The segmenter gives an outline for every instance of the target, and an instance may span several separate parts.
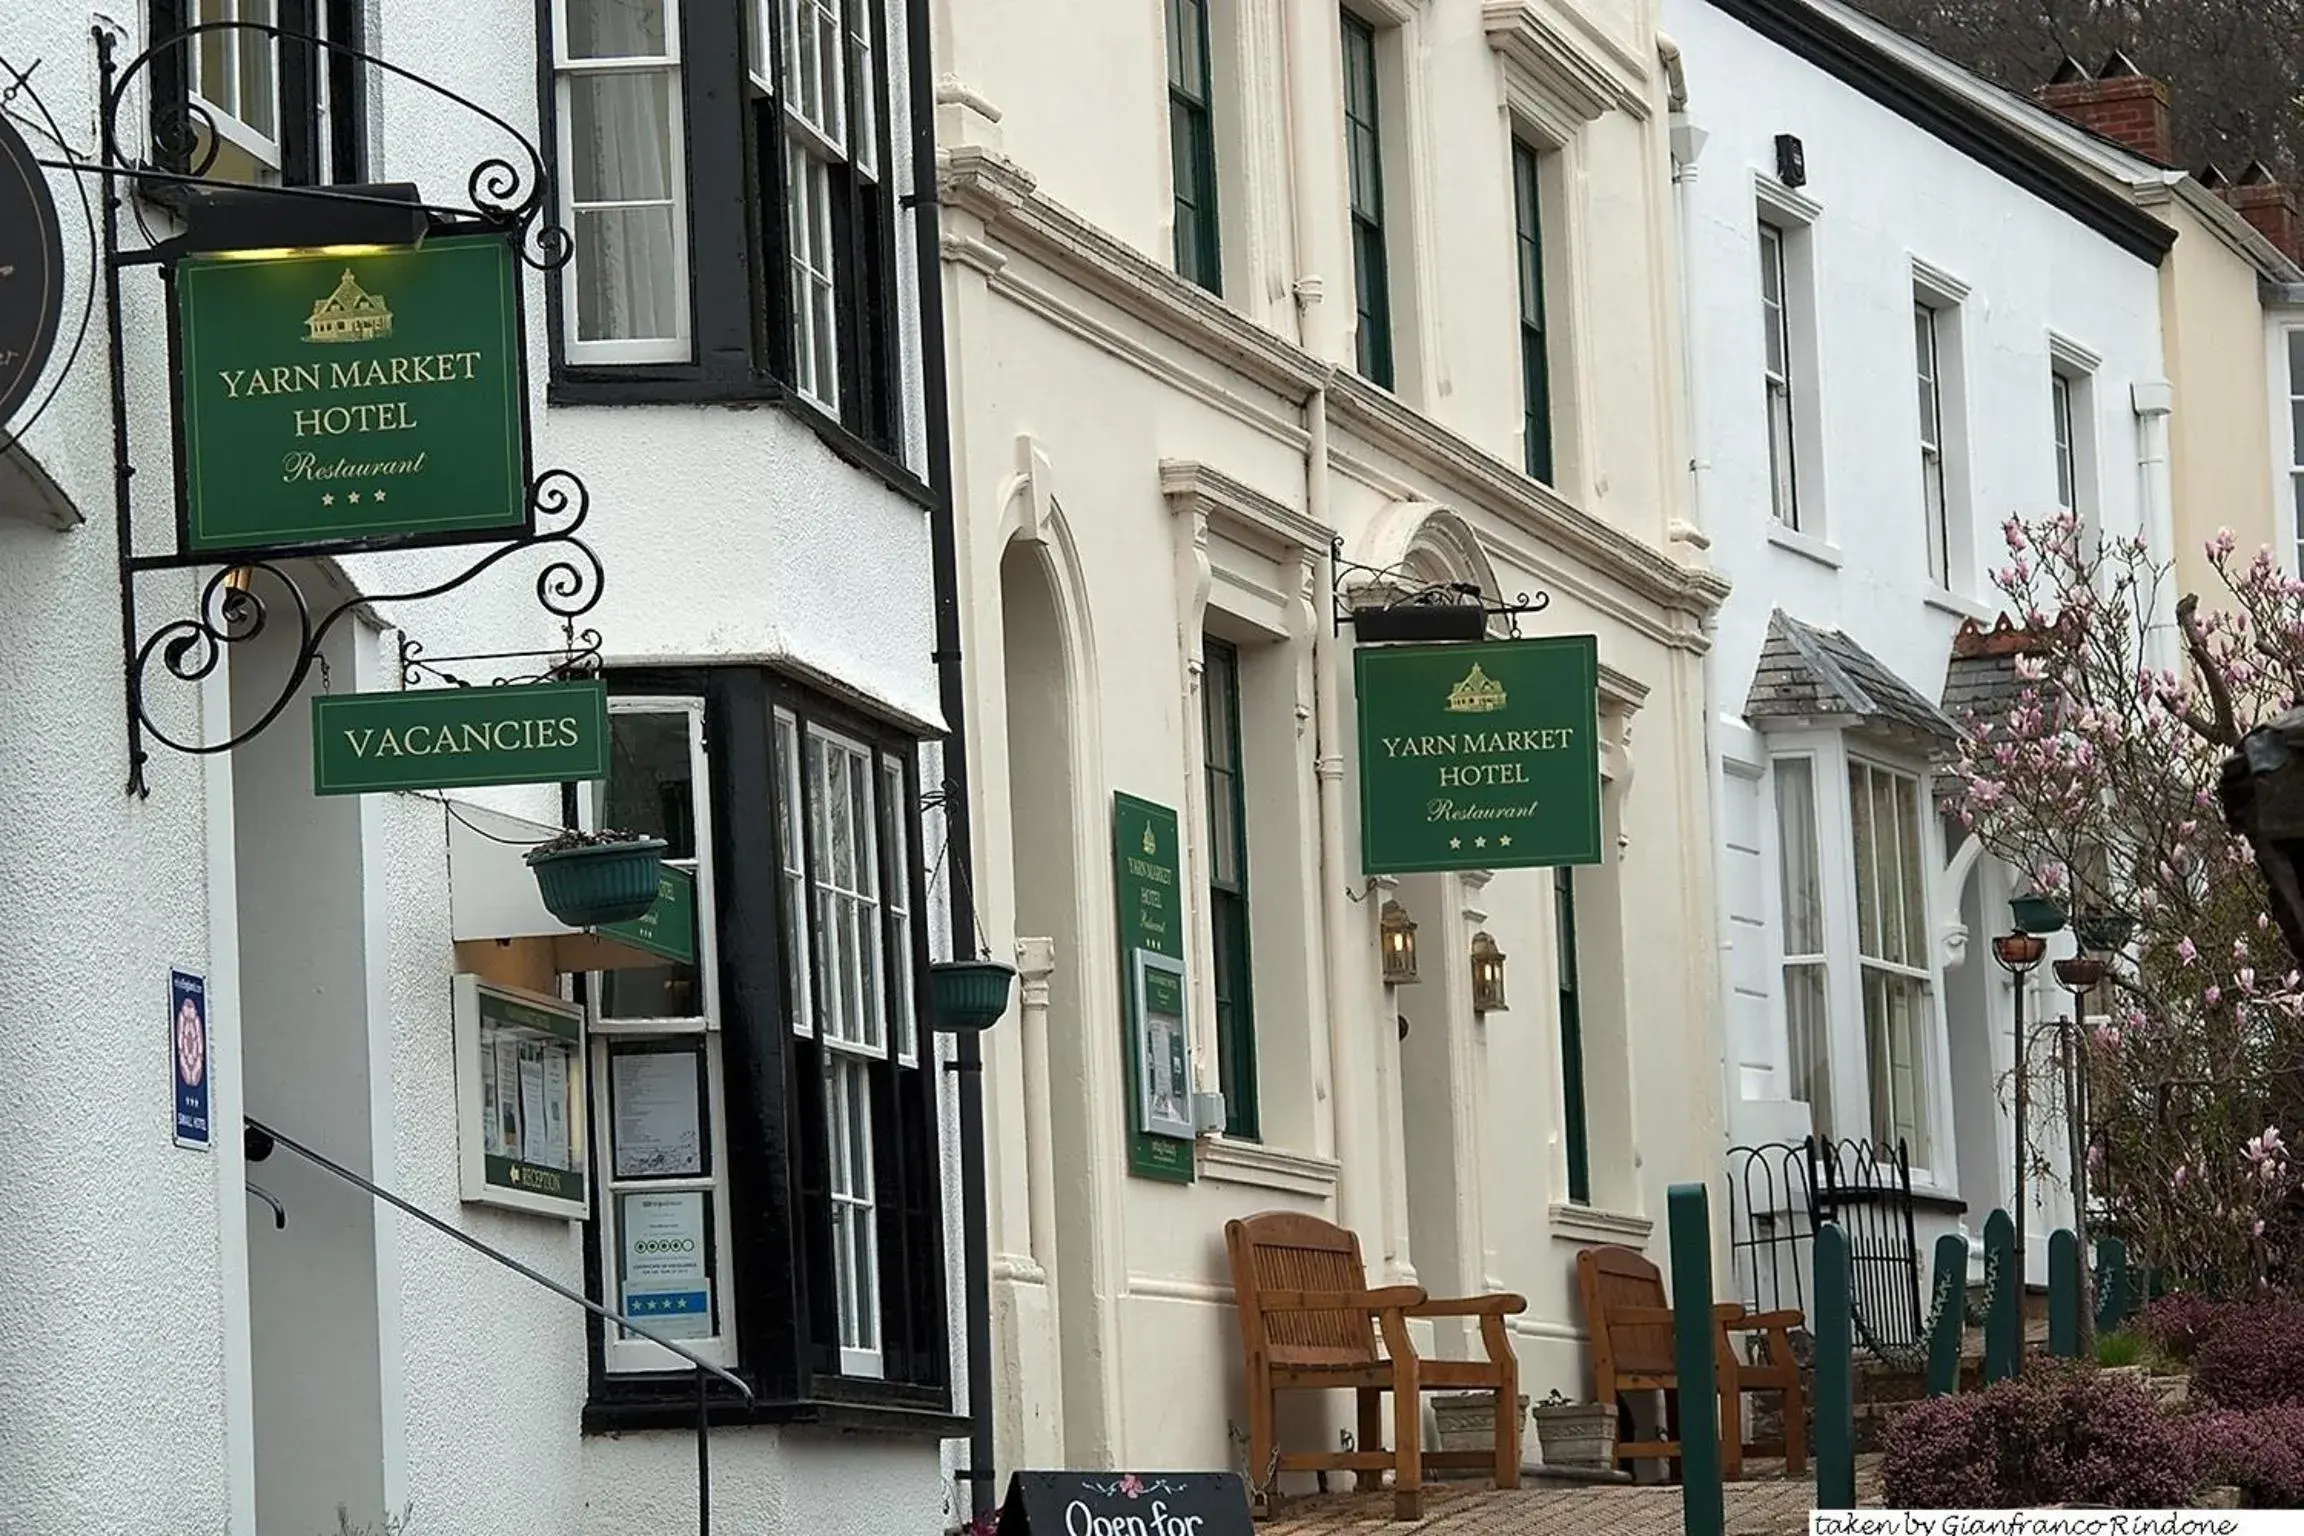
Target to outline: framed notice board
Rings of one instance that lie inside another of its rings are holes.
[[[1114,794],[1114,866],[1122,977],[1123,1056],[1128,1065],[1128,1166],[1133,1175],[1181,1183],[1192,1182],[1195,1170],[1190,1107],[1189,1018],[1179,821],[1176,811],[1123,793]]]
[[[580,1221],[589,1214],[584,1030],[582,1009],[557,998],[482,982],[474,975],[458,974],[453,983],[463,1200]]]

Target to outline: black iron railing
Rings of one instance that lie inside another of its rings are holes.
[[[1889,1150],[1860,1139],[1825,1140],[1812,1136],[1799,1141],[1730,1148],[1728,1172],[1731,1232],[1731,1280],[1741,1301],[1752,1310],[1808,1309],[1807,1288],[1815,1230],[1825,1222],[1837,1223],[1847,1236],[1851,1259],[1851,1304],[1857,1344],[1877,1356],[1919,1349],[1925,1329],[1908,1153],[1902,1141]]]

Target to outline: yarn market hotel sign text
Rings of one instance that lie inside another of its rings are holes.
[[[513,247],[500,236],[465,236],[380,251],[262,258],[188,258],[177,265],[172,282],[178,425],[179,535],[183,554],[283,553],[512,539],[532,531],[520,278]]]
[[[1355,652],[1363,867],[1370,874],[1597,864],[1602,856],[1597,640],[1591,635],[1482,643],[1362,647]]]

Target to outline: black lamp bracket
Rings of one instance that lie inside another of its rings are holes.
[[[1381,568],[1346,559],[1341,535],[1331,542],[1332,629],[1338,636],[1349,622],[1364,639],[1385,638],[1479,639],[1486,635],[1491,620],[1504,619],[1509,637],[1520,638],[1519,617],[1544,611],[1551,604],[1548,592],[1520,593],[1512,602],[1490,597],[1478,583],[1458,581],[1427,582],[1410,575],[1404,562]],[[1404,616],[1411,625],[1422,619],[1436,628],[1428,636],[1391,632]],[[1438,633],[1449,618],[1460,618],[1463,633]],[[1378,633],[1362,633],[1363,615],[1391,615],[1390,622],[1373,620],[1366,627]],[[1362,601],[1362,595],[1382,595],[1382,601]]]

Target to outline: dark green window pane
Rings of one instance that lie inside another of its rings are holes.
[[[1258,1136],[1256,1061],[1247,880],[1248,876],[1239,699],[1239,657],[1235,646],[1210,638],[1204,642],[1202,693],[1210,856],[1209,889],[1220,1087],[1226,1103],[1226,1134],[1248,1140]]]
[[[1540,162],[1536,149],[1515,140],[1513,147],[1516,223],[1516,264],[1518,273],[1521,353],[1523,373],[1525,470],[1532,478],[1550,483],[1554,470],[1543,269]]]
[[[1220,238],[1216,199],[1216,177],[1207,10],[1203,0],[1167,0],[1167,28],[1175,265],[1179,274],[1212,292],[1222,292]]]
[[[1563,866],[1555,871],[1560,1046],[1563,1101],[1563,1127],[1567,1158],[1568,1192],[1572,1203],[1589,1204],[1591,1200],[1589,1146],[1581,1026],[1573,871]]]
[[[1382,156],[1375,33],[1366,23],[1347,12],[1342,17],[1345,130],[1354,259],[1358,370],[1372,381],[1389,389],[1394,383],[1382,173]]]

